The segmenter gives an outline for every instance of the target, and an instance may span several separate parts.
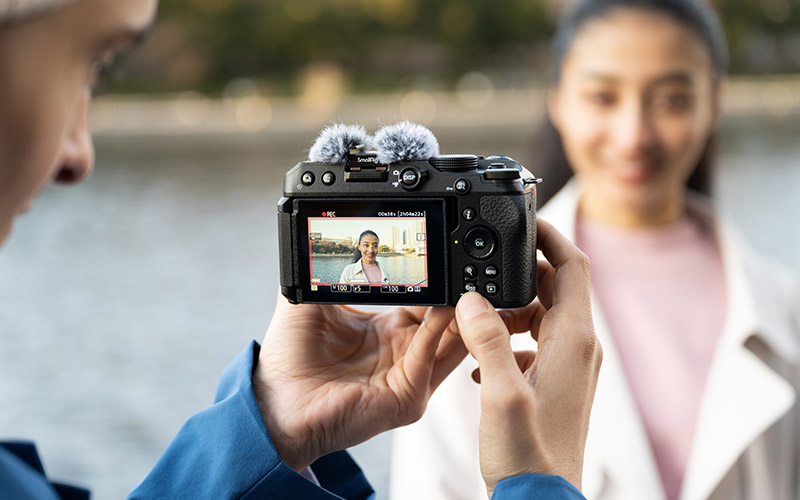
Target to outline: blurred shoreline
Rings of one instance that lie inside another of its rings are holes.
[[[405,119],[441,130],[479,129],[483,127],[533,129],[543,116],[547,89],[543,87],[520,89],[496,89],[487,83],[478,88],[450,92],[420,89],[391,93],[348,95],[341,89],[323,87],[309,94],[296,97],[272,97],[258,91],[256,87],[236,96],[211,98],[195,92],[188,92],[159,96],[119,95],[97,97],[92,107],[91,120],[94,133],[99,140],[119,138],[202,137],[207,140],[216,137],[229,141],[232,136],[239,136],[242,141],[259,141],[265,137],[280,138],[300,134],[314,136],[322,126],[330,122],[363,123],[370,130],[383,124]],[[727,80],[723,92],[723,116],[742,115],[762,115],[779,119],[800,113],[800,76],[772,76],[768,77],[738,77]]]

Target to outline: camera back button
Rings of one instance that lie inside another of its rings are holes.
[[[495,237],[488,229],[481,227],[472,229],[468,232],[465,238],[465,251],[471,256],[478,259],[483,259],[491,255],[495,248]]]
[[[473,265],[467,265],[464,269],[464,275],[465,279],[477,279],[478,275],[478,271],[476,267]]]

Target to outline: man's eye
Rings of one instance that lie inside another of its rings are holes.
[[[89,78],[89,86],[94,90],[98,83],[99,83],[100,75],[102,71],[103,67],[102,63],[99,61],[93,61],[90,67]]]
[[[116,67],[115,53],[106,53],[101,58],[94,61],[91,66],[90,83],[90,87],[94,95],[101,88],[104,81],[111,79],[113,80]]]

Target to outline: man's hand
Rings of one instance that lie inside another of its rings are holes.
[[[580,489],[585,444],[597,379],[602,358],[602,350],[595,335],[591,313],[589,261],[586,256],[546,222],[539,221],[539,248],[549,262],[539,262],[538,299],[525,308],[497,312],[477,293],[466,294],[458,303],[456,316],[460,333],[469,351],[479,361],[481,389],[480,454],[481,469],[490,496],[496,484],[507,477],[527,473],[559,475]],[[509,332],[529,332],[538,342],[538,352],[513,353],[511,348]]]
[[[257,367],[253,376],[253,385],[262,415],[279,456],[293,469],[301,471],[321,456],[358,444],[384,431],[413,422],[420,418],[433,391],[466,355],[466,349],[455,331],[452,308],[403,307],[376,314],[363,312],[345,306],[291,305],[280,295],[274,316],[264,339]]]

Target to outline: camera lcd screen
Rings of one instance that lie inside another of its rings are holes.
[[[303,282],[303,294],[305,302],[364,304],[419,304],[442,305],[446,303],[445,264],[444,200],[324,200],[298,200],[297,212],[301,278]]]

